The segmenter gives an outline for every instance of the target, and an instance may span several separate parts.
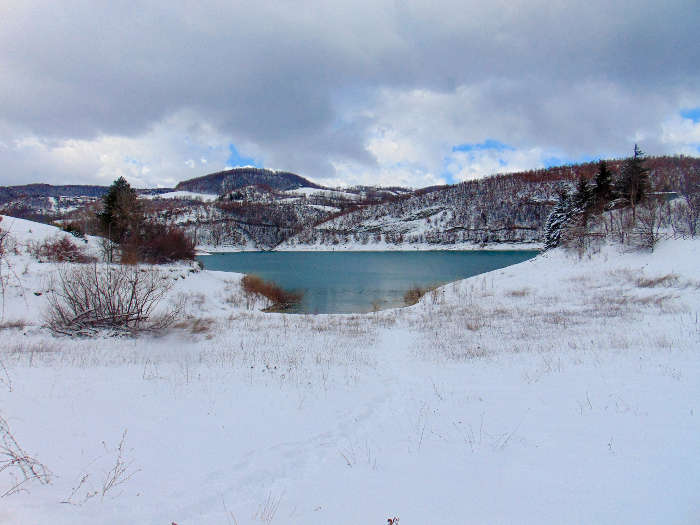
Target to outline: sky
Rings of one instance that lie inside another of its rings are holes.
[[[492,174],[631,154],[636,142],[650,155],[677,154],[700,156],[700,9],[696,0],[474,1],[353,0],[248,2],[221,0],[127,2],[122,0],[0,0],[0,186],[41,182],[56,184],[108,184],[122,175],[135,187],[171,187],[179,181],[236,166],[247,165],[292,171],[324,185],[378,184],[417,187],[467,180]]]

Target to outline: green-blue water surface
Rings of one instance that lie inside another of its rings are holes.
[[[356,313],[372,311],[374,307],[387,308],[403,305],[403,297],[406,291],[415,286],[426,287],[443,284],[522,262],[537,255],[537,251],[439,251],[377,252],[254,252],[220,253],[199,257],[206,269],[253,274],[273,282],[286,289],[304,292],[303,300],[292,312],[297,313]]]

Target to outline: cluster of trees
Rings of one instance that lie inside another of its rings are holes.
[[[112,184],[102,200],[103,208],[97,215],[100,231],[105,239],[103,245],[105,257],[110,262],[114,260],[117,251],[120,261],[129,263],[144,262],[159,264],[179,260],[193,260],[195,253],[195,243],[178,227],[160,222],[147,220],[142,203],[139,199],[136,192],[122,176]]]
[[[673,178],[659,176],[652,182],[652,171],[647,164],[648,159],[636,144],[633,155],[621,163],[616,174],[611,171],[606,161],[601,161],[592,181],[580,176],[573,190],[565,183],[558,188],[558,199],[546,222],[544,230],[544,246],[548,249],[563,245],[584,250],[596,239],[613,237],[623,243],[634,243],[652,249],[661,236],[661,232],[670,229],[674,234],[695,236],[700,212],[700,171],[696,163]]]

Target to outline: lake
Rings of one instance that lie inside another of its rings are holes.
[[[413,287],[426,287],[440,285],[511,265],[533,258],[539,252],[533,251],[434,251],[388,252],[376,251],[372,252],[251,252],[221,253],[197,257],[208,270],[226,271],[253,274],[277,284],[287,290],[304,291],[303,301],[289,313],[360,313],[372,311],[376,307],[383,309],[404,305],[404,293]]]

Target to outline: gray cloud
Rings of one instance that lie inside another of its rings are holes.
[[[437,175],[451,144],[495,138],[521,148],[554,151],[569,157],[626,153],[635,139],[644,138],[651,153],[673,151],[679,144],[664,142],[661,126],[684,106],[700,106],[700,44],[697,36],[700,14],[695,1],[480,2],[343,1],[337,2],[273,2],[255,6],[224,1],[155,3],[146,7],[124,1],[28,1],[0,8],[0,135],[1,183],[17,183],[43,174],[60,173],[85,183],[98,173],[109,176],[99,158],[110,151],[143,138],[154,149],[166,143],[159,155],[176,155],[177,141],[170,135],[155,138],[153,129],[164,135],[164,123],[175,118],[182,127],[211,124],[218,143],[233,141],[245,156],[254,154],[269,166],[295,170],[312,178],[355,181],[375,172],[391,183],[391,168],[369,148],[379,128],[390,126],[406,147],[424,154],[425,181]],[[65,163],[66,155],[46,154],[24,159],[31,149],[15,147],[16,140],[38,139],[49,149],[83,141],[75,154],[94,155]],[[158,151],[140,160],[151,165],[147,184],[187,175],[172,163],[156,162]],[[411,183],[422,185],[419,170]],[[357,171],[339,170],[340,163]]]

